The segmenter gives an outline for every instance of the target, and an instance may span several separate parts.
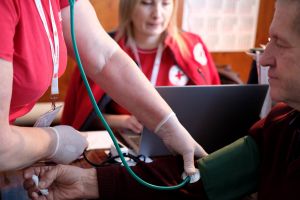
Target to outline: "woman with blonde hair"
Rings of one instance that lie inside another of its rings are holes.
[[[119,9],[119,25],[117,31],[110,34],[117,42],[122,49],[131,57],[154,86],[175,86],[220,84],[220,80],[217,71],[210,54],[201,38],[197,35],[180,30],[177,25],[177,16],[178,0],[120,0]],[[73,126],[78,129],[85,130],[94,127],[99,128],[99,122],[95,122],[95,118],[82,81],[81,80],[79,70],[76,69],[72,78],[72,84],[68,92],[66,99],[67,104],[64,110],[62,122]],[[93,91],[100,106],[105,113],[105,117],[112,128],[121,129],[129,129],[137,133],[142,131],[143,125],[132,115],[126,110],[113,101],[107,100],[102,89],[91,82]],[[127,73],[123,71],[117,73]]]

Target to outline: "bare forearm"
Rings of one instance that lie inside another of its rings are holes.
[[[122,123],[122,121],[123,115],[109,114],[105,114],[103,115],[109,125],[113,128],[123,128]]]
[[[144,75],[132,60],[128,57],[126,53],[119,49],[110,59],[107,64],[99,74],[96,74],[91,78],[105,90],[116,102],[125,107],[144,124],[150,129],[154,129],[161,119],[171,112],[170,107],[166,103],[160,96]]]
[[[48,134],[44,129],[18,127],[9,125],[9,112],[10,104],[13,88],[12,84],[13,82],[13,67],[12,63],[0,59],[0,66],[1,68],[0,79],[2,82],[0,85],[0,171],[16,169],[31,164],[36,161],[47,156],[47,150],[51,145],[49,132]]]
[[[1,132],[0,162],[0,171],[4,171],[17,169],[25,167],[30,165],[35,162],[47,157],[53,152],[49,152],[50,149],[54,149],[54,143],[51,138],[51,134],[48,130],[44,129],[36,128],[28,128],[24,127],[10,126],[11,127],[4,132]]]

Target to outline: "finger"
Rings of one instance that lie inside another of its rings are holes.
[[[138,124],[135,124],[136,133],[141,133],[143,128],[142,125]]]
[[[140,123],[139,123],[136,125],[138,130],[139,130],[139,133],[141,133],[143,129],[143,125]]]
[[[202,147],[202,146],[197,143],[196,142],[195,155],[195,156],[201,158],[207,156],[208,154]]]
[[[55,180],[58,176],[58,171],[59,165],[52,167],[48,167],[47,171],[44,172],[40,177],[39,187],[42,189],[48,188]]]
[[[40,191],[34,188],[29,188],[27,191],[28,196],[32,199],[39,199],[38,196],[39,198],[38,192]]]
[[[133,126],[135,127],[137,133],[141,133],[143,129],[143,125],[136,120],[133,122]]]
[[[184,165],[184,171],[185,171],[187,175],[192,175],[196,173],[196,170],[194,164],[194,153],[193,151],[189,153],[183,155]]]
[[[134,127],[133,126],[131,130],[135,133],[137,134],[138,132],[138,130]]]
[[[33,174],[34,176],[36,169],[34,169],[38,167],[31,167],[29,168],[24,169],[23,173],[23,177],[26,179],[29,179],[30,177],[30,180]]]
[[[25,179],[24,183],[23,181],[23,186],[25,190],[27,190],[32,187],[35,187],[35,183],[33,182],[31,178],[29,179]]]
[[[32,199],[34,200],[38,200],[38,193],[36,192],[28,192],[28,196]]]

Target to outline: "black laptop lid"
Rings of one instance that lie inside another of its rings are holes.
[[[158,87],[156,88],[159,93],[167,102],[176,114],[179,120],[194,138],[206,151],[210,153],[222,147],[231,143],[241,137],[247,135],[249,128],[259,119],[259,115],[268,89],[268,85],[221,85],[219,86],[195,86],[173,87]],[[159,138],[146,129],[143,130],[139,153],[148,156],[163,155],[168,154],[168,152]]]

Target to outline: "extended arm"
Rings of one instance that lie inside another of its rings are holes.
[[[133,179],[123,167],[119,165],[110,165],[97,169],[84,169],[72,166],[58,165],[57,166],[45,167],[39,167],[27,169],[24,173],[25,180],[24,185],[30,197],[34,197],[35,200],[45,199],[45,197],[38,195],[38,189],[33,184],[31,178],[33,174],[37,174],[43,184],[38,186],[41,189],[49,188],[48,200],[73,199],[89,198],[90,199],[109,199],[128,198],[134,200],[145,199],[143,200],[158,199],[193,199],[202,200],[207,199],[201,181],[186,186],[178,190],[168,191],[161,191],[150,189],[142,185]],[[156,160],[150,164],[140,163],[132,169],[140,176],[150,182],[160,185],[175,185],[182,181],[181,175],[182,173],[182,160],[172,156],[154,159]]]
[[[12,63],[0,59],[0,67],[1,69],[0,78],[3,82],[0,85],[0,160],[0,171],[5,171],[19,169],[30,165],[37,161],[44,159],[48,159],[57,163],[67,164],[76,159],[80,156],[87,145],[86,138],[77,132],[76,130],[69,126],[58,126],[51,128],[40,128],[18,127],[9,124],[9,110],[12,93],[13,73],[13,68]]]
[[[80,0],[75,5],[75,26],[76,38],[79,50],[87,75],[103,88],[112,98],[125,107],[147,126],[153,130],[163,117],[164,117],[171,112],[170,107],[165,103],[135,64],[126,53],[122,51],[119,47],[104,30],[99,22],[91,4],[86,0]],[[66,43],[69,48],[69,52],[73,52],[72,47],[70,33],[70,16],[69,9],[65,8],[62,12],[64,32]]]
[[[12,63],[0,59],[0,66],[1,70],[0,77],[1,82],[0,87],[0,171],[9,170],[18,168],[30,165],[36,161],[49,156],[54,152],[55,145],[55,141],[52,139],[55,137],[51,130],[38,128],[30,128],[20,127],[9,125],[9,114],[10,102],[12,94],[13,72],[13,68]]]
[[[75,8],[76,39],[78,43],[78,47],[88,76],[103,89],[118,103],[123,106],[135,116],[148,128],[155,131],[162,139],[167,146],[172,150],[182,155],[185,162],[185,171],[189,174],[195,173],[195,169],[193,164],[194,155],[203,157],[206,153],[199,144],[198,145],[186,130],[172,113],[171,109],[163,99],[159,95],[152,85],[138,68],[132,59],[122,50],[118,46],[103,29],[98,20],[95,12],[92,6],[88,0],[81,0],[76,3]],[[70,12],[66,7],[62,12],[64,34],[67,45],[71,52],[70,19]],[[165,121],[165,123],[160,122]]]

